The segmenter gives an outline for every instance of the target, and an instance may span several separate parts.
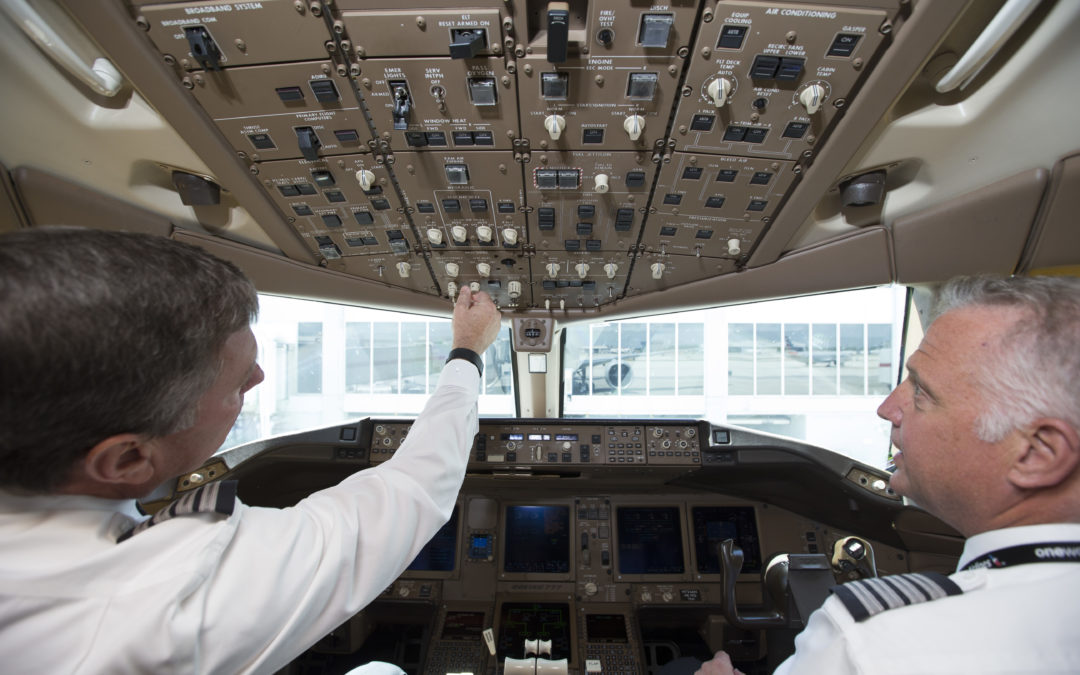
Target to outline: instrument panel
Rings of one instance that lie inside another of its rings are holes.
[[[167,2],[128,0],[129,16],[256,182],[320,264],[336,271],[417,293],[453,299],[463,285],[490,293],[504,310],[582,312],[607,307],[622,299],[741,270],[886,50],[908,4],[901,0],[821,3],[677,0],[669,3],[563,2],[472,0],[464,5],[436,0],[405,9],[389,2],[295,2],[291,0]]]
[[[357,653],[394,662],[416,673],[516,673],[530,663],[569,673],[643,673],[653,671],[674,626],[687,636],[702,635],[744,661],[761,661],[769,651],[769,631],[732,622],[732,612],[751,618],[776,610],[798,625],[785,591],[771,575],[794,555],[821,561],[828,586],[852,578],[853,568],[838,566],[837,557],[852,537],[876,554],[875,569],[883,573],[909,572],[909,550],[813,515],[816,504],[806,503],[806,514],[782,504],[796,493],[771,494],[768,485],[791,485],[778,470],[809,477],[817,464],[809,456],[780,455],[800,444],[695,420],[482,419],[471,450],[465,481],[451,518],[402,574],[369,607],[314,647],[305,658]],[[236,471],[245,503],[282,507],[359,469],[391,459],[409,433],[411,420],[368,419],[355,426],[333,427],[277,442],[288,446],[251,457],[251,472]],[[857,466],[814,489],[816,497],[852,513],[852,492],[859,494],[856,523],[870,515],[871,502],[896,510],[899,500],[872,468]],[[372,644],[403,640],[402,636],[370,638],[379,625],[413,626],[416,648],[391,655],[363,652]],[[720,543],[730,539],[739,553],[738,562],[726,556]],[[738,488],[754,481],[766,484],[753,497]],[[289,487],[275,485],[274,475],[283,476]]]

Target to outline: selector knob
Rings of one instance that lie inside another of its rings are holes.
[[[447,283],[447,292],[450,299],[453,300],[457,296],[458,288],[457,284],[452,281]]]
[[[646,590],[641,593],[640,597],[642,602],[648,603],[652,601],[652,595],[650,591]]]
[[[490,264],[485,262],[481,262],[476,265],[477,272],[480,276],[485,278],[489,276],[491,272],[491,268]]]
[[[544,126],[548,133],[551,140],[559,140],[562,132],[565,128],[566,122],[564,115],[553,114],[546,117],[544,121]]]
[[[436,228],[429,228],[427,231],[427,237],[430,243],[436,246],[442,245],[443,241],[443,235],[442,231]]]
[[[587,275],[590,268],[590,265],[586,263],[578,263],[575,268],[580,278],[584,279]]]
[[[491,242],[493,234],[493,231],[491,227],[486,225],[481,225],[477,227],[477,233],[478,239],[482,242]]]
[[[516,244],[518,239],[518,233],[516,229],[512,228],[505,228],[502,232],[503,239],[506,244],[512,246]]]
[[[806,110],[808,114],[815,114],[821,107],[824,101],[826,94],[825,88],[820,84],[814,83],[806,87],[799,95],[799,101]]]
[[[598,587],[596,583],[592,582],[587,582],[584,586],[584,590],[587,596],[594,596],[598,591]]]
[[[625,120],[623,126],[624,129],[632,141],[638,141],[645,128],[645,119],[639,115],[630,115]]]
[[[467,239],[467,231],[465,227],[460,225],[452,226],[451,233],[453,238],[456,242],[461,243],[465,243]]]
[[[614,279],[615,275],[618,270],[618,265],[614,263],[608,263],[604,265],[604,271],[608,279]]]
[[[522,285],[520,281],[513,280],[509,282],[507,288],[508,294],[511,299],[516,299],[521,296],[522,289]]]
[[[729,95],[733,88],[732,82],[728,79],[723,77],[718,77],[709,84],[707,88],[707,95],[714,106],[718,108],[724,106]]]
[[[468,285],[473,294],[477,294],[480,290],[480,286],[479,282],[472,282]]]
[[[445,266],[445,270],[448,277],[452,278],[456,278],[458,275],[460,270],[458,264],[453,262],[448,262]]]
[[[396,266],[398,272],[401,278],[409,278],[411,271],[411,265],[407,262],[402,261],[397,263]]]
[[[662,594],[662,598],[664,602],[670,602],[673,598],[674,597],[672,593],[666,591]]]
[[[662,278],[665,267],[664,263],[656,262],[658,263],[653,263],[650,267],[653,279],[657,279],[658,280]]]
[[[728,250],[728,254],[734,256],[738,256],[741,252],[741,241],[737,238],[732,238],[727,241]]]
[[[596,175],[594,178],[594,192],[599,193],[607,193],[609,190],[609,175],[601,173]]]
[[[372,171],[365,169],[361,169],[356,172],[355,176],[360,186],[365,192],[370,191],[375,182],[375,175]]]
[[[560,265],[554,262],[546,264],[546,269],[547,273],[550,278],[555,278],[558,274],[560,270]]]

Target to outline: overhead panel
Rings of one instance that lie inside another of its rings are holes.
[[[292,227],[328,269],[452,300],[464,285],[490,292],[503,309],[579,313],[615,306],[619,299],[739,271],[814,160],[884,50],[905,0],[875,0],[834,6],[799,2],[678,2],[656,5],[607,1],[554,3],[519,0],[458,2],[432,0],[404,9],[399,3],[359,0],[320,3],[267,0],[251,3],[219,2],[129,3],[132,19],[221,134]]]

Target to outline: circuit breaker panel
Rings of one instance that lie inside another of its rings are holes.
[[[429,0],[406,9],[392,2],[263,0],[259,2],[130,2],[130,14],[201,108],[313,253],[330,269],[412,291],[452,299],[464,285],[489,292],[504,310],[589,311],[631,296],[738,271],[889,44],[892,23],[905,4],[902,0],[877,0],[833,6],[817,3],[697,0],[652,4],[599,1],[475,0],[469,3]]]

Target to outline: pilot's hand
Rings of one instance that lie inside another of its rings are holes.
[[[723,651],[718,651],[710,661],[703,663],[700,669],[696,671],[694,675],[743,675],[743,673],[733,667],[729,656]]]
[[[466,348],[482,355],[494,341],[500,331],[501,314],[488,294],[482,291],[474,294],[468,286],[464,286],[460,289],[453,313],[453,348]]]

